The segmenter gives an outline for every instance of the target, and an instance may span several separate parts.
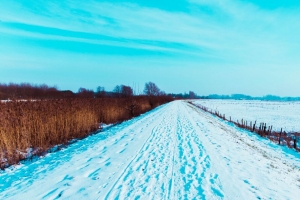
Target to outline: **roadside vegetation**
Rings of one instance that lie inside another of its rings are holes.
[[[83,138],[100,129],[103,124],[112,124],[124,121],[148,111],[158,106],[173,100],[172,96],[168,96],[163,92],[153,83],[150,82],[145,84],[144,95],[135,96],[131,87],[122,85],[116,86],[113,92],[106,92],[103,87],[98,87],[96,92],[82,88],[80,88],[76,94],[70,91],[60,91],[53,87],[49,87],[45,85],[35,86],[28,84],[24,85],[12,84],[6,87],[2,85],[0,87],[1,94],[7,101],[0,102],[0,167],[1,169],[17,163],[29,157],[36,155],[40,155],[57,145],[66,144],[71,140]]]

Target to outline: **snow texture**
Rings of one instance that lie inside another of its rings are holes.
[[[32,163],[28,162],[18,166],[7,169],[0,174],[0,199],[159,199],[299,199],[300,189],[300,157],[298,153],[288,148],[276,145],[269,141],[249,132],[234,127],[218,119],[183,101],[175,101],[160,107],[139,117],[110,128],[100,133],[79,141],[60,151],[48,154]]]
[[[300,132],[300,114],[300,101],[276,102],[272,101],[244,100],[197,100],[192,103],[204,106],[214,111],[218,111],[222,114],[226,114],[225,115],[228,120],[231,116],[232,121],[235,121],[243,119],[244,121],[253,122],[257,121],[256,125],[262,123],[267,123],[268,126],[271,125],[273,126],[273,130],[280,131],[281,127],[285,131],[291,132],[295,131],[296,132]]]

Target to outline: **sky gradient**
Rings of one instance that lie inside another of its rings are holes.
[[[16,82],[45,83],[49,85],[56,85],[61,89],[70,89],[76,92],[80,86],[95,90],[97,86],[104,86],[106,90],[112,90],[115,85],[123,84],[131,86],[137,91],[142,91],[145,82],[151,81],[156,83],[163,91],[175,93],[193,91],[200,95],[241,93],[256,96],[271,94],[283,96],[300,96],[300,1],[296,0],[261,1],[257,0],[162,0],[156,1],[130,0],[124,1],[120,0],[100,1],[93,0],[79,1],[55,0],[51,1],[33,0],[24,1],[10,0],[0,0],[0,83]]]

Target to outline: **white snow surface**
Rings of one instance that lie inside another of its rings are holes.
[[[283,131],[294,132],[300,132],[300,101],[269,101],[247,100],[196,100],[192,103],[204,106],[214,111],[218,111],[222,114],[226,114],[225,115],[228,120],[231,116],[232,121],[237,121],[241,122],[241,119],[250,123],[251,120],[253,122],[257,121],[258,127],[260,123],[266,123],[268,126],[273,125],[273,130],[280,131],[281,127]]]
[[[293,150],[275,144],[254,134],[237,128],[206,113],[184,101],[175,101],[160,107],[141,116],[113,127],[100,133],[79,141],[60,151],[48,154],[44,157],[33,162],[29,162],[7,169],[0,173],[0,199],[159,199],[299,199],[300,193],[300,155]]]

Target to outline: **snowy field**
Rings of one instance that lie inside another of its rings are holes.
[[[52,153],[31,163],[24,163],[14,168],[10,168],[0,173],[0,199],[231,199],[299,199],[300,183],[300,154],[286,147],[279,146],[250,132],[242,131],[218,119],[183,101],[176,101],[162,106],[139,117],[110,128],[100,133],[77,142],[58,152]]]
[[[252,121],[252,122],[257,121],[258,125],[263,122],[273,126],[273,130],[280,131],[281,127],[284,131],[291,132],[300,132],[300,101],[292,102],[276,102],[264,101],[232,100],[197,100],[192,103],[204,106],[210,109],[218,111],[222,114],[226,114],[225,115],[228,120],[231,115],[232,121],[237,121],[238,119],[241,123],[241,119],[249,122]]]

